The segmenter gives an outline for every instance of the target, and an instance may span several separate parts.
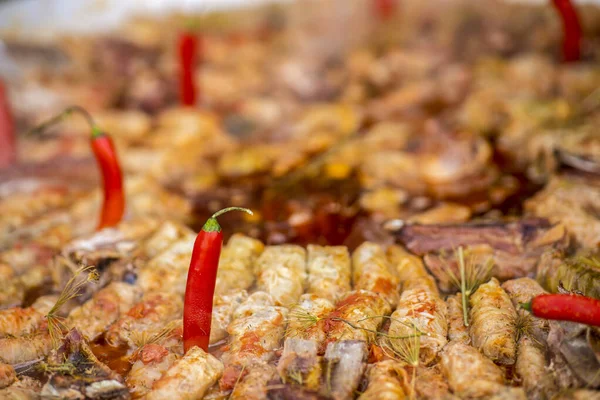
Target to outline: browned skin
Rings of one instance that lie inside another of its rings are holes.
[[[494,263],[493,275],[502,280],[525,276],[533,274],[541,254],[548,249],[564,249],[568,243],[568,237],[563,225],[551,225],[546,219],[524,219],[517,222],[472,223],[453,225],[409,225],[403,228],[396,234],[398,239],[413,253],[424,256],[424,260],[431,273],[438,279],[441,290],[448,291],[452,287],[445,269],[450,268],[458,275],[458,267],[454,252],[460,245],[482,255],[483,259],[490,256]]]

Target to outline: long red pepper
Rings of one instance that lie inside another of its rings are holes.
[[[115,147],[111,137],[102,131],[94,127],[92,131],[91,146],[102,174],[103,182],[103,191],[104,199],[98,229],[117,225],[121,220],[124,214],[125,208],[125,196],[123,184],[122,172]]]
[[[529,310],[534,316],[547,319],[569,321],[581,323],[596,326],[600,326],[600,300],[580,295],[570,294],[543,294],[533,298],[529,303],[520,304],[523,308]]]
[[[562,49],[563,60],[566,62],[578,61],[580,58],[580,50],[582,31],[579,19],[571,0],[552,0],[552,1],[560,16],[562,21],[564,34],[563,38]]]
[[[16,144],[14,122],[6,92],[3,82],[0,79],[0,169],[12,165],[16,160]]]
[[[197,95],[197,86],[195,80],[195,70],[197,59],[197,52],[199,44],[198,38],[193,32],[184,32],[180,34],[178,46],[180,62],[180,100],[182,105],[191,106],[196,105]]]
[[[90,114],[84,108],[77,106],[71,106],[58,115],[33,130],[38,132],[59,121],[76,111],[84,116],[91,128],[90,144],[96,159],[102,175],[103,185],[103,204],[99,221],[98,230],[103,228],[117,225],[122,219],[125,209],[125,196],[123,184],[122,172],[114,144],[110,136],[98,128]]]
[[[229,207],[215,213],[207,220],[195,241],[187,279],[184,303],[183,334],[184,348],[185,353],[193,346],[197,346],[208,352],[214,295],[219,259],[222,247],[223,237],[222,230],[216,218],[224,213],[234,210],[242,211],[252,214],[250,210],[238,207]]]
[[[395,0],[373,0],[376,14],[380,21],[388,20],[393,15],[395,8]]]

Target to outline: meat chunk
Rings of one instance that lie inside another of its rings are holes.
[[[393,308],[397,304],[399,297],[398,279],[392,271],[392,268],[388,262],[384,251],[379,245],[369,242],[364,242],[354,251],[352,256],[353,272],[353,280],[355,289],[361,290],[368,290],[380,294]]]
[[[313,340],[321,346],[327,338],[326,325],[326,319],[336,307],[328,300],[321,298],[314,294],[305,294],[300,297],[299,303],[291,309],[288,318],[288,324],[286,330],[286,337],[291,338]]]
[[[247,299],[248,295],[245,290],[239,290],[229,293],[229,294],[215,295],[213,302],[213,311],[211,323],[210,341],[211,345],[217,343],[227,337],[227,328],[232,321],[233,312]]]
[[[303,293],[306,285],[306,252],[302,247],[294,245],[283,245],[279,246],[267,246],[256,262],[257,276],[257,285],[258,289],[270,293],[277,305],[290,306],[297,302],[299,298]]]
[[[0,339],[0,362],[13,365],[35,360],[45,356],[50,352],[52,345],[50,336],[47,331],[26,336],[16,337],[8,337]]]
[[[161,291],[174,293],[182,296],[185,292],[186,278],[195,238],[191,237],[186,238],[175,242],[170,246],[139,269],[137,283],[144,293]]]
[[[184,240],[187,238],[191,238],[196,236],[192,230],[181,224],[171,221],[166,221],[156,229],[148,239],[143,243],[144,252],[147,257],[152,258],[164,251],[172,244],[180,240]]]
[[[330,392],[331,397],[336,400],[351,398],[359,384],[366,367],[366,362],[368,354],[366,343],[362,341],[350,340],[342,340],[328,345],[325,354],[324,359],[326,366],[326,382],[329,382],[328,388]]]
[[[11,365],[2,363],[0,363],[0,389],[2,389],[9,386],[15,381],[17,377],[16,373],[14,369]]]
[[[3,389],[0,389],[0,398],[4,399],[33,400],[38,400],[40,397],[40,393],[42,386],[39,381],[32,378],[26,376],[22,376],[22,377],[11,385]]]
[[[396,310],[392,313],[390,327],[388,332],[391,337],[404,337],[417,334],[418,331],[424,333],[420,337],[420,361],[426,365],[432,362],[447,342],[447,332],[448,330],[446,316],[447,312],[446,305],[443,300],[427,291],[422,289],[412,289],[403,292]],[[401,344],[395,343],[406,339],[396,339],[388,338],[392,349]]]
[[[393,245],[388,247],[387,252],[387,256],[398,277],[403,290],[407,290],[422,287],[427,289],[432,293],[438,295],[438,289],[434,278],[428,272],[425,267],[421,258],[410,253],[398,245]]]
[[[42,398],[69,398],[102,399],[109,398],[117,400],[125,400],[129,398],[129,393],[120,376],[103,364],[99,362],[85,342],[83,337],[76,329],[72,329],[66,336],[61,346],[48,359],[47,364],[52,371],[48,380],[43,387],[41,392]],[[51,368],[54,366],[65,366],[69,368]]]
[[[411,392],[409,386],[407,373],[399,362],[392,360],[386,360],[369,365],[366,372],[367,382],[367,389],[359,396],[359,400],[374,400],[378,399],[389,400],[401,399],[409,396]]]
[[[0,310],[0,337],[13,336],[21,336],[31,334],[38,329],[40,325],[44,320],[44,315],[36,310],[32,307],[24,308],[19,308],[19,307],[2,310]]]
[[[275,356],[275,350],[279,348],[285,331],[285,322],[287,315],[287,309],[275,306],[272,297],[263,292],[255,292],[234,312],[232,321],[227,330],[230,336],[230,340],[222,359],[226,366],[233,364],[245,365],[250,361],[255,362],[259,360],[269,363]]]
[[[222,252],[220,257],[216,284],[215,289],[215,294],[225,294],[233,290],[247,289],[254,283],[255,277],[255,273],[254,269],[256,260],[262,252],[264,248],[263,243],[258,240],[239,234],[234,234],[229,240]]]
[[[470,335],[473,346],[477,348],[486,356],[497,363],[509,365],[514,364],[516,356],[516,326],[517,314],[508,296],[500,286],[496,279],[492,278],[489,282],[482,284],[470,298]]]
[[[309,390],[316,391],[319,389],[322,371],[320,360],[317,354],[318,346],[316,341],[291,338],[287,338],[285,342],[283,352],[278,364],[277,368],[279,375],[284,383],[290,383],[304,386]]]
[[[155,343],[151,343],[143,346],[137,353],[136,357],[131,359],[133,363],[132,367],[127,376],[126,383],[133,397],[136,398],[144,396],[151,390],[153,385],[179,358],[178,354],[171,351],[166,347]]]
[[[162,399],[169,400],[183,400],[201,398],[210,387],[216,383],[223,373],[223,364],[216,358],[197,347],[192,347],[184,356],[168,369],[162,377],[154,383],[152,389],[145,397],[148,400],[158,400]]]
[[[77,327],[86,338],[93,340],[97,338],[108,329],[109,326],[116,321],[119,317],[130,309],[140,296],[140,291],[137,287],[121,282],[114,282],[105,288],[97,292],[88,302],[72,311],[67,319],[68,326]]]
[[[450,342],[444,349],[441,354],[441,364],[443,373],[446,378],[453,393],[462,398],[481,398],[495,394],[503,390],[504,379],[502,370],[498,367],[489,359],[480,353],[477,349],[459,342]]]
[[[449,296],[446,302],[448,313],[448,339],[451,341],[458,341],[466,344],[470,344],[469,329],[465,325],[462,302],[462,296],[460,293],[452,296]]]
[[[151,337],[161,331],[169,322],[182,317],[183,302],[180,296],[169,293],[150,293],[142,298],[140,302],[135,305],[117,320],[107,331],[105,336],[106,342],[115,347],[125,344],[130,347],[136,347],[138,339],[141,334]]]
[[[270,364],[257,363],[246,366],[244,374],[235,385],[230,395],[232,399],[249,400],[261,400],[267,398],[269,391],[269,383],[277,379],[277,372],[276,367]]]
[[[523,387],[529,398],[538,399],[552,398],[552,396],[557,390],[552,374],[549,374],[546,368],[546,364],[545,349],[527,336],[522,336],[518,343],[518,349],[515,370],[522,382]]]
[[[551,222],[564,224],[568,232],[573,235],[579,244],[589,248],[596,248],[600,243],[600,220],[597,215],[600,210],[600,179],[589,179],[565,176],[559,176],[551,179],[543,190],[525,202],[525,207],[527,211],[539,217],[548,218]]]
[[[369,291],[360,290],[350,292],[345,296],[336,304],[336,308],[328,317],[326,321],[326,331],[328,336],[327,341],[331,342],[339,340],[361,340],[366,342],[370,342],[374,340],[375,336],[374,332],[383,324],[385,318],[391,311],[390,304],[377,294]]]
[[[522,308],[520,304],[528,302],[534,297],[547,292],[536,281],[530,278],[519,278],[507,281],[502,284],[502,288],[507,292],[518,314],[518,322],[522,327],[523,333],[539,343],[545,343],[549,329],[549,321],[545,319],[535,317],[530,313]]]
[[[308,253],[308,288],[307,293],[315,294],[325,299],[335,302],[345,293],[351,289],[351,266],[349,253],[347,248],[343,246],[326,246],[308,245],[307,249]]]
[[[428,267],[438,281],[442,290],[449,291],[452,286],[446,269],[451,268],[454,273],[458,275],[458,267],[453,253],[458,247],[463,246],[473,254],[483,258],[491,258],[494,263],[492,274],[499,279],[503,280],[525,276],[533,274],[541,254],[546,250],[565,247],[568,239],[563,225],[552,225],[545,219],[525,219],[516,222],[471,223],[456,225],[408,225],[401,229],[397,234],[399,240],[404,243],[411,252],[423,256]]]

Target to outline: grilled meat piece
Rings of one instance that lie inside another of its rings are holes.
[[[239,234],[234,234],[223,249],[219,262],[217,278],[215,289],[215,294],[225,294],[236,289],[248,289],[255,282],[255,262],[264,249],[264,245],[258,240]]]
[[[256,262],[257,278],[257,288],[271,294],[275,302],[274,304],[288,307],[296,303],[304,291],[306,284],[306,252],[304,248],[294,245],[283,245],[281,246],[267,246]]]
[[[361,340],[367,342],[372,342],[375,338],[375,333],[383,323],[385,318],[391,311],[390,304],[377,294],[369,291],[360,290],[347,293],[336,305],[335,310],[329,315],[325,321],[328,342],[333,342],[341,340]]]
[[[223,364],[216,358],[197,347],[193,347],[187,353],[165,372],[161,378],[154,382],[152,389],[145,397],[148,400],[181,400],[202,398],[208,389],[216,383],[223,373]]]
[[[40,382],[32,378],[26,376],[22,376],[15,382],[11,385],[3,389],[0,389],[0,398],[4,399],[17,400],[36,400],[40,399],[40,393],[42,386]]]
[[[226,338],[228,334],[227,329],[232,320],[233,314],[238,307],[247,299],[248,295],[245,290],[238,290],[227,294],[215,295],[213,302],[213,311],[211,323],[210,343],[214,344]]]
[[[389,263],[384,251],[379,245],[369,242],[364,242],[352,253],[353,278],[354,288],[358,290],[367,290],[377,293],[389,303],[393,309],[398,302],[399,296],[398,279],[392,271],[392,267]]]
[[[537,264],[539,257],[545,250],[555,248],[564,248],[568,240],[563,225],[552,225],[545,219],[524,219],[516,222],[471,223],[458,225],[407,225],[397,232],[398,239],[412,252],[418,255],[423,256],[428,268],[437,279],[442,290],[448,291],[452,286],[445,268],[452,268],[454,273],[458,275],[458,268],[454,259],[453,251],[460,246],[464,246],[483,258],[491,256],[494,263],[493,275],[502,280],[525,276],[533,273]]]
[[[386,360],[369,365],[366,372],[367,382],[367,389],[357,398],[360,400],[377,400],[375,399],[392,400],[409,397],[410,392],[407,374],[401,363],[394,360]]]
[[[403,292],[397,308],[391,315],[391,322],[388,333],[392,337],[406,337],[411,335],[415,335],[419,332],[424,333],[420,337],[420,350],[419,357],[421,362],[425,365],[430,364],[436,357],[439,352],[447,343],[447,333],[448,329],[446,317],[447,311],[445,302],[435,295],[423,289],[410,289]],[[397,339],[389,338],[389,342],[392,349],[401,345],[396,341],[409,340],[411,339]]]
[[[329,315],[336,307],[328,300],[319,297],[315,294],[305,294],[300,297],[298,304],[291,308],[288,317],[286,332],[286,337],[289,338],[303,339],[315,341],[320,347],[324,344],[327,338],[326,325],[326,320]]]
[[[178,355],[160,344],[153,343],[145,345],[139,349],[136,358],[132,359],[133,363],[132,367],[127,376],[126,383],[131,393],[133,398],[138,398],[144,396],[151,390],[153,385],[175,362],[179,357]]]
[[[0,389],[2,389],[6,387],[11,385],[16,379],[17,377],[16,373],[14,369],[11,365],[2,363],[0,363]]]
[[[535,317],[530,313],[522,308],[520,304],[530,301],[533,297],[546,292],[536,281],[530,278],[519,278],[507,281],[502,284],[502,288],[507,292],[518,314],[517,325],[521,325],[522,333],[529,337],[539,344],[545,343],[549,329],[549,321],[545,319]]]
[[[119,317],[127,312],[139,298],[140,294],[139,288],[122,282],[114,282],[105,288],[97,292],[92,299],[72,311],[67,319],[68,326],[77,327],[84,336],[90,340],[96,339],[108,329],[110,325],[117,321]]]
[[[275,350],[279,348],[285,331],[285,322],[288,310],[282,307],[275,306],[273,298],[265,292],[255,292],[243,303],[237,309],[233,314],[233,320],[227,329],[230,336],[229,342],[222,357],[224,364],[228,368],[235,364],[242,366],[256,361],[269,362],[275,357]]]
[[[489,396],[498,393],[504,389],[504,379],[502,370],[498,367],[489,359],[483,355],[475,348],[459,342],[450,342],[444,349],[441,354],[441,364],[443,373],[446,378],[453,393],[462,398],[479,398]]]
[[[24,308],[17,307],[3,310],[0,310],[0,338],[8,336],[22,336],[30,334],[36,331],[44,320],[44,315],[32,307]]]
[[[317,355],[318,345],[315,341],[291,338],[287,338],[285,342],[282,355],[278,363],[277,370],[281,378],[284,383],[293,384],[304,386],[307,390],[318,391],[320,386],[322,370],[320,359]]]
[[[546,218],[553,223],[561,222],[579,244],[588,248],[597,248],[600,244],[600,179],[589,177],[565,176],[554,176],[547,184],[544,189],[525,202],[525,210],[538,217]]]
[[[469,314],[470,324],[469,332],[473,346],[478,349],[487,357],[497,363],[507,365],[514,365],[516,354],[516,327],[517,313],[509,297],[500,286],[496,279],[492,278],[489,282],[482,284],[470,298],[470,310]]]
[[[45,331],[26,336],[16,337],[6,337],[0,339],[0,362],[13,365],[24,363],[30,361],[39,359],[45,356],[50,352],[52,344],[49,333]]]
[[[365,341],[349,340],[341,340],[336,342],[328,344],[324,357],[325,367],[325,373],[327,385],[326,389],[329,395],[335,400],[346,399],[352,397],[354,392],[358,386],[361,378],[365,370],[368,353],[367,347]]]
[[[460,293],[450,296],[446,299],[448,330],[448,339],[451,341],[457,341],[466,344],[470,344],[471,340],[469,336],[469,330],[467,326],[465,326],[462,301],[462,295]]]
[[[547,290],[553,293],[558,292],[561,285],[567,290],[572,290],[580,292],[587,296],[594,297],[600,299],[600,259],[597,253],[592,253],[585,251],[580,254],[575,254],[572,256],[567,256],[561,252],[549,251],[543,254],[538,265],[537,276],[538,282]]]
[[[245,368],[245,372],[235,385],[230,395],[231,399],[250,400],[261,400],[267,398],[272,398],[271,387],[272,386],[271,382],[277,382],[279,385],[276,367],[270,364],[256,363],[258,364],[251,364]]]
[[[515,367],[515,371],[520,378],[524,389],[529,397],[533,399],[547,399],[552,397],[556,392],[557,388],[552,375],[547,373],[545,350],[541,345],[527,336],[519,338],[517,355]]]
[[[73,328],[65,338],[61,347],[51,354],[45,367],[50,373],[50,377],[42,389],[41,394],[43,398],[72,398],[124,400],[130,398],[130,394],[121,377],[105,365],[98,361],[86,343],[82,334]]]
[[[307,267],[308,271],[308,288],[307,293],[311,293],[334,302],[338,300],[343,294],[351,289],[351,263],[349,254],[347,248],[342,246],[326,246],[308,245],[307,249],[308,255]]]
[[[411,254],[399,246],[393,245],[388,247],[387,254],[389,261],[393,265],[401,283],[403,291],[411,289],[422,288],[429,290],[433,294],[439,294],[435,280],[428,272],[425,267],[421,258]]]
[[[182,239],[175,242],[162,252],[140,267],[138,274],[137,284],[145,293],[162,291],[177,294],[181,296],[185,293],[186,278],[195,238],[192,234]]]
[[[167,293],[150,293],[142,298],[140,302],[136,304],[117,320],[108,330],[105,335],[105,339],[108,344],[116,347],[125,344],[132,348],[136,346],[136,340],[140,333],[151,337],[161,331],[169,322],[182,317],[183,303],[181,297],[176,295]]]

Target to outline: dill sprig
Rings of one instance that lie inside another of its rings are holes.
[[[294,306],[288,314],[287,321],[286,338],[289,334],[289,330],[293,327],[290,326],[290,322],[294,322],[296,326],[302,329],[302,330],[306,330],[317,324],[320,320],[325,319],[312,314],[304,308],[300,306]]]
[[[385,337],[391,339],[402,339],[412,337],[413,335],[409,335],[393,336],[386,333],[360,326],[359,323],[364,321],[377,318],[386,319],[397,322],[411,328],[415,328],[419,336],[425,334],[412,324],[408,324],[405,322],[394,318],[390,316],[381,315],[369,316],[365,317],[353,322],[343,318],[326,316],[322,317],[312,314],[307,310],[299,306],[293,308],[288,315],[288,329],[286,329],[286,337],[289,337],[290,321],[298,322],[299,327],[304,330],[316,325],[319,321],[324,320],[335,322],[342,322],[352,329],[359,330],[379,336]]]
[[[443,270],[448,277],[450,281],[461,293],[463,313],[464,325],[469,327],[468,318],[468,299],[477,289],[481,284],[487,281],[491,278],[494,264],[493,258],[490,256],[483,262],[479,260],[475,256],[465,252],[461,245],[455,252],[455,256],[459,270],[459,276],[457,276],[452,267],[442,257],[441,259],[445,267]]]
[[[389,336],[381,342],[381,346],[382,350],[386,355],[391,356],[386,352],[388,351],[392,352],[393,358],[397,358],[412,367],[411,392],[410,399],[416,398],[416,393],[415,389],[416,383],[416,371],[420,361],[421,332],[416,324],[412,323],[413,334],[402,338],[393,339]]]
[[[79,296],[82,288],[88,283],[94,283],[98,281],[99,276],[93,266],[83,266],[76,270],[72,277],[69,279],[56,302],[46,315],[46,318],[48,322],[48,329],[54,349],[58,347],[62,338],[63,332],[69,330],[65,323],[65,319],[58,314],[61,308],[69,301]],[[84,279],[77,279],[83,273],[87,274]]]
[[[153,334],[149,334],[145,331],[140,332],[138,331],[132,332],[132,341],[138,349],[133,353],[132,357],[133,359],[145,345],[157,343],[168,336],[181,324],[181,320],[176,320],[171,321],[160,330]]]
[[[232,399],[233,394],[238,384],[242,378],[246,368],[246,365],[244,364],[236,380],[236,381],[231,390],[231,392],[228,397],[228,400]]]

